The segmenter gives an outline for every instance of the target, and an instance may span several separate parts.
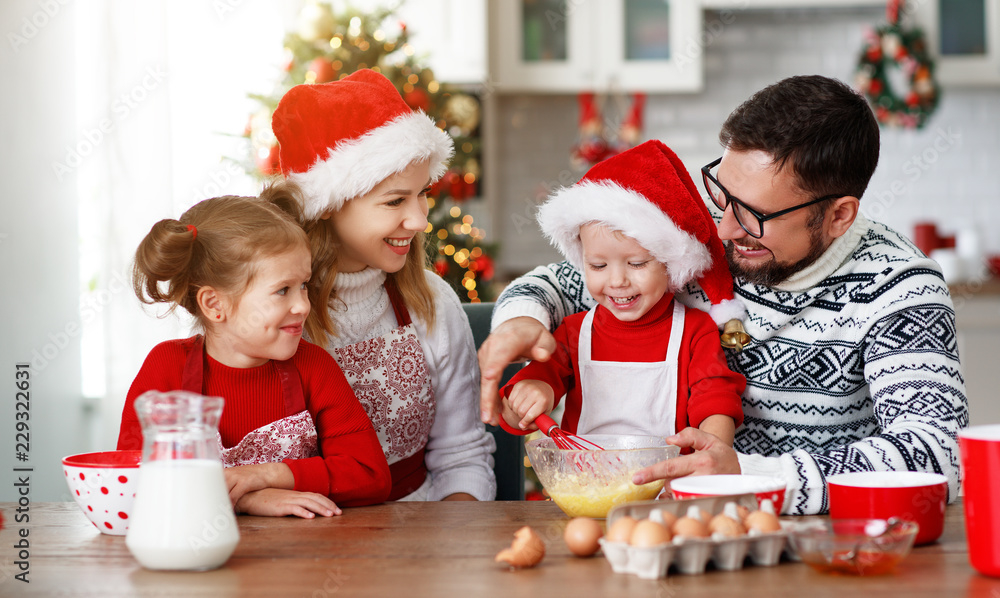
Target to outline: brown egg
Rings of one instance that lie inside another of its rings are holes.
[[[693,506],[688,509],[687,515],[678,519],[674,524],[673,529],[673,534],[678,537],[685,538],[704,538],[710,535],[708,527],[702,518],[702,511],[697,507]]]
[[[737,505],[736,508],[739,518],[741,521],[745,520],[747,516],[751,511],[746,507],[742,505]]]
[[[719,514],[712,518],[708,524],[708,528],[713,537],[717,534],[722,537],[729,538],[742,536],[746,534],[746,529],[742,523],[725,514]]]
[[[621,542],[626,543],[629,541],[632,531],[636,524],[636,520],[630,516],[625,516],[616,520],[607,531],[606,540],[612,542]]]
[[[698,519],[689,517],[682,517],[674,524],[673,531],[676,536],[683,538],[702,538],[709,537],[710,534],[707,525]]]
[[[774,514],[762,510],[758,510],[750,513],[746,518],[744,523],[748,530],[764,533],[779,531],[781,528],[778,517]]]
[[[495,562],[505,562],[512,567],[532,567],[541,561],[545,553],[544,541],[529,527],[525,525],[514,533],[515,538],[510,547],[499,552],[495,558]]]
[[[586,517],[578,517],[570,520],[567,525],[564,532],[564,539],[569,550],[576,556],[585,557],[593,555],[600,547],[598,540],[603,536],[603,530],[601,524],[594,520]]]
[[[650,514],[650,519],[664,525],[668,530],[672,529],[678,518],[674,513],[661,509],[655,509]]]
[[[671,539],[671,534],[669,530],[661,524],[649,519],[644,519],[636,523],[632,531],[629,542],[630,545],[638,547],[651,547],[669,543]]]

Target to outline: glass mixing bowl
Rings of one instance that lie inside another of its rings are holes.
[[[660,492],[665,484],[660,480],[637,486],[632,483],[633,474],[641,469],[677,456],[680,447],[667,444],[663,437],[624,435],[593,435],[584,436],[606,450],[560,450],[548,436],[526,442],[526,451],[533,469],[546,492],[566,514],[572,517],[582,516],[603,519],[613,507],[629,502],[654,499]]]

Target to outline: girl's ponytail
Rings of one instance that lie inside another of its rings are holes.
[[[133,270],[133,289],[140,300],[145,304],[170,303],[183,307],[192,314],[196,313],[196,289],[191,289],[189,284],[192,258],[195,252],[198,231],[195,225],[185,224],[177,220],[165,219],[154,224],[150,231],[140,244],[136,252]],[[166,288],[161,287],[160,283],[167,283]]]

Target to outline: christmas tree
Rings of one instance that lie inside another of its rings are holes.
[[[483,231],[474,226],[472,216],[463,213],[462,203],[478,194],[480,179],[479,101],[475,96],[437,81],[432,70],[421,66],[408,39],[407,26],[396,17],[397,5],[366,13],[347,7],[337,13],[329,3],[312,1],[300,12],[297,30],[286,35],[284,43],[287,56],[284,75],[272,95],[252,95],[261,105],[261,109],[251,115],[244,134],[251,146],[251,163],[242,164],[246,170],[262,180],[279,174],[278,147],[271,129],[271,116],[282,96],[294,85],[317,84],[341,79],[360,69],[368,68],[380,72],[393,82],[407,104],[426,113],[455,140],[455,155],[446,174],[433,186],[428,198],[429,209],[426,245],[430,264],[451,285],[465,302],[491,301],[494,297],[488,284],[493,277],[492,247],[483,243]]]

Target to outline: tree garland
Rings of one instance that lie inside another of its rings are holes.
[[[865,95],[872,107],[878,122],[885,125],[909,128],[921,128],[937,107],[941,91],[934,79],[934,62],[929,56],[923,31],[918,28],[904,30],[899,24],[900,0],[891,0],[888,5],[888,23],[865,33],[865,45],[860,54],[856,77],[856,87]],[[909,82],[909,88],[898,94],[889,83],[888,77],[890,68],[900,68]]]

